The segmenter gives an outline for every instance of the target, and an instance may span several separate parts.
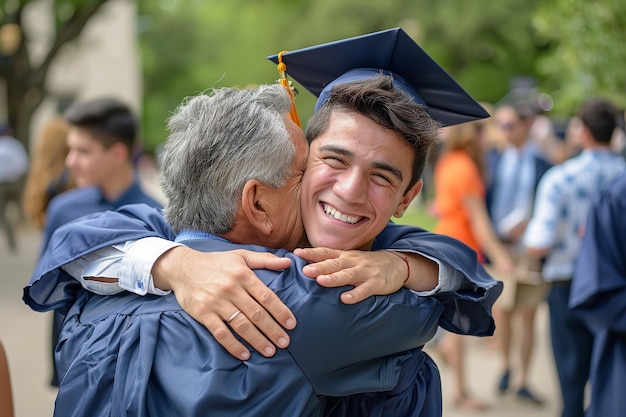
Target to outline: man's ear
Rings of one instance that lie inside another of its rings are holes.
[[[116,163],[121,164],[129,160],[130,157],[129,152],[129,148],[121,142],[114,142],[109,149],[109,151],[113,156]]]
[[[423,184],[423,180],[421,179],[414,185],[403,195],[401,200],[396,208],[393,215],[398,218],[402,217],[404,213],[414,198],[418,195],[422,188]]]
[[[268,205],[266,204],[267,194],[270,188],[256,180],[249,180],[243,187],[241,209],[251,228],[258,230],[262,235],[270,235],[273,230],[271,219],[267,211]]]

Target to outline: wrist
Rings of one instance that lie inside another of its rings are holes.
[[[411,273],[409,261],[407,256],[401,254],[394,251],[388,251],[403,260],[406,266],[407,273],[403,281],[403,285],[407,283],[410,277],[410,273]]]
[[[177,246],[167,250],[160,256],[156,260],[152,268],[151,273],[153,280],[154,286],[159,289],[164,291],[173,290],[173,286],[170,280],[174,275],[176,270],[177,271],[185,270],[181,267],[185,252],[192,250],[184,246]]]

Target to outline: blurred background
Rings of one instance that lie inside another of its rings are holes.
[[[448,1],[416,0],[254,0],[0,0],[0,124],[12,126],[14,135],[30,151],[46,121],[64,111],[72,102],[110,94],[128,103],[141,117],[142,143],[138,151],[154,162],[139,166],[144,186],[155,195],[159,195],[156,173],[160,146],[166,138],[165,121],[183,98],[214,87],[251,85],[276,81],[277,69],[266,57],[279,52],[400,26],[412,37],[478,101],[494,104],[517,93],[531,100],[537,112],[549,117],[557,138],[565,139],[567,123],[581,102],[591,94],[611,98],[622,110],[626,105],[626,45],[626,2],[619,0],[554,0]],[[13,253],[0,241],[0,334],[7,350],[14,387],[15,412],[18,417],[51,415],[55,392],[48,384],[48,316],[30,311],[21,301],[21,289],[28,281],[39,252],[40,232],[22,221],[19,230],[20,251]],[[531,380],[548,402],[542,409],[499,401],[485,414],[506,416],[529,415],[556,415],[558,396],[545,321],[543,306],[540,313],[537,357]],[[485,401],[495,401],[493,351],[487,339],[470,341],[470,378],[474,391]],[[427,181],[422,198],[401,221],[431,229],[436,221],[427,208],[432,192]],[[313,112],[314,96],[299,87],[298,108],[304,124]],[[444,416],[466,415],[446,406]],[[446,392],[446,371],[442,366],[442,373]]]
[[[283,50],[294,49],[399,26],[408,33],[478,101],[495,103],[518,87],[533,90],[542,109],[556,119],[569,117],[579,103],[592,92],[612,99],[621,107],[626,106],[626,72],[621,68],[626,59],[626,3],[619,0],[598,0],[592,3],[581,0],[556,0],[548,2],[535,0],[463,1],[392,0],[384,2],[369,0],[263,0],[0,0],[0,119],[14,127],[15,135],[29,147],[44,120],[66,108],[73,100],[89,98],[104,93],[115,94],[128,102],[142,115],[144,148],[148,151],[155,151],[166,137],[164,120],[183,98],[215,86],[236,86],[273,82],[277,77],[276,68],[265,57]],[[304,122],[313,110],[313,97],[300,87],[299,108]]]

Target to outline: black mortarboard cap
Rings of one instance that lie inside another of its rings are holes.
[[[286,66],[286,73],[317,97],[316,110],[324,103],[333,86],[341,83],[360,80],[372,77],[382,72],[394,76],[394,85],[413,97],[414,102],[425,105],[432,118],[444,125],[452,125],[489,117],[489,113],[478,103],[401,28],[387,30],[282,53],[282,59]],[[278,63],[278,55],[267,57],[273,62]]]

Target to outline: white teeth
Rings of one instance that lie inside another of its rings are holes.
[[[357,216],[353,216],[344,214],[327,204],[323,204],[323,209],[326,214],[334,219],[339,220],[346,223],[353,224],[357,223],[362,217]]]

